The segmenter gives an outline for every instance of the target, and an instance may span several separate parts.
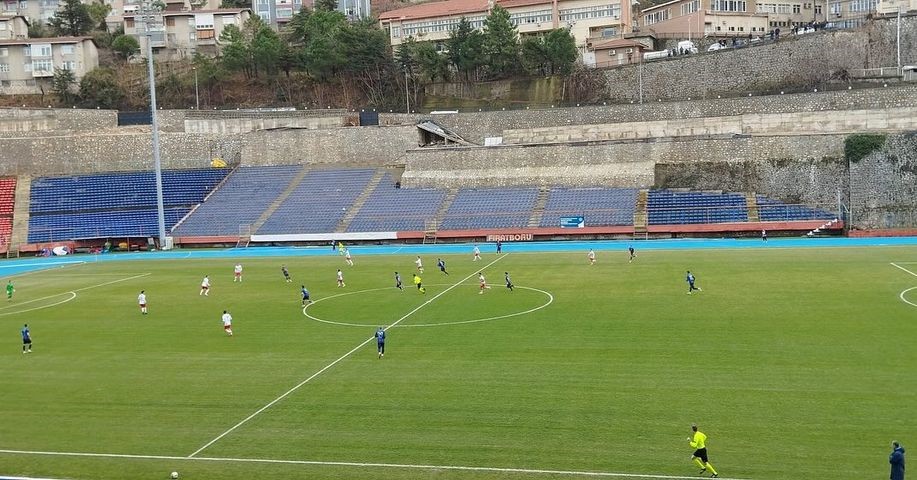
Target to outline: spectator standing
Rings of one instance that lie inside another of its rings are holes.
[[[893,450],[889,456],[889,462],[891,466],[890,476],[890,480],[905,480],[905,449],[896,441],[892,442]]]

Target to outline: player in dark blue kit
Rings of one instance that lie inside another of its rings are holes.
[[[307,304],[311,304],[312,302],[310,298],[310,294],[304,285],[301,286],[302,305],[304,308]]]
[[[449,274],[446,270],[446,266],[444,261],[440,258],[438,258],[437,261],[437,265],[441,271],[447,275],[449,275]]]
[[[506,288],[507,288],[511,291],[513,291],[514,286],[511,280],[510,276],[508,272],[505,272],[505,276]]]
[[[628,248],[629,256],[630,254],[629,263],[630,263],[634,260],[636,256],[635,253],[635,248],[634,250],[633,246],[629,246]]]
[[[394,272],[396,284],[396,288],[398,288],[402,293],[404,290],[402,279],[399,273],[398,272]]]
[[[22,340],[23,344],[22,351],[23,354],[27,353],[31,353],[31,348],[32,342],[30,334],[30,330],[27,324],[25,324],[21,331]]]
[[[702,289],[698,287],[695,286],[695,276],[689,271],[687,271],[686,280],[689,285],[689,289],[687,293],[691,295],[693,290],[702,291]]]
[[[378,358],[382,358],[384,356],[385,344],[385,339],[386,333],[384,329],[380,326],[375,333],[375,337],[377,341],[377,346]]]

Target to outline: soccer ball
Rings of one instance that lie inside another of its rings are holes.
[[[170,478],[174,480],[179,478],[179,473],[176,471],[172,471],[170,475]]]

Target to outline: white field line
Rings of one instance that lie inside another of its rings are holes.
[[[891,263],[889,264],[911,275],[917,277],[917,273],[916,273],[901,266],[895,263]]]
[[[72,300],[76,296],[76,292],[78,292],[100,287],[147,276],[151,273],[146,273],[119,279],[111,281],[59,293],[59,294],[50,295],[5,306],[0,308],[1,311],[9,308],[15,308],[19,306],[54,298],[69,294],[73,294],[73,297],[66,301]],[[44,308],[56,305],[55,304],[38,308]],[[17,311],[16,313],[23,313],[23,311]]]
[[[429,470],[440,470],[507,473],[519,474],[558,475],[590,477],[621,478],[636,478],[666,480],[695,480],[698,476],[682,476],[592,471],[536,469],[448,465],[400,464],[384,463],[350,462],[295,460],[216,457],[192,457],[153,455],[141,455],[101,453],[55,452],[14,450],[0,449],[0,454],[11,454],[74,457],[141,459],[179,461],[269,464],[325,466]],[[722,480],[743,480],[738,478],[718,477]],[[8,477],[18,479],[25,477]]]
[[[287,391],[253,413],[227,430],[205,444],[188,456],[190,458],[194,457],[198,454],[253,418],[280,401],[317,377],[367,344],[376,337],[371,336],[358,345]],[[455,284],[447,288],[409,312],[391,324],[384,328],[385,331],[397,325],[424,307],[451,290],[459,286],[465,281],[471,278],[480,271],[484,270],[502,259],[506,256],[504,254],[480,269],[460,280]]]

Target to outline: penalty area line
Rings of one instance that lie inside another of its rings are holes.
[[[917,273],[914,272],[897,264],[893,262],[889,264],[913,276],[917,277]]]
[[[650,479],[663,480],[694,480],[698,476],[685,476],[573,470],[562,470],[498,467],[465,466],[457,465],[438,465],[325,461],[216,457],[192,457],[157,455],[144,455],[97,453],[33,451],[0,449],[0,454],[14,454],[71,457],[111,458],[179,461],[295,465],[349,467],[427,470],[440,470],[501,473],[528,475],[559,475],[589,477]],[[1,480],[8,478],[15,480],[40,480],[26,477],[0,477]],[[722,480],[744,480],[738,478],[718,477]]]
[[[189,455],[188,458],[192,458],[261,413],[282,400],[297,390],[354,353],[372,341],[375,337],[371,336],[349,351],[311,375],[250,415],[230,428],[208,442]],[[472,273],[415,308],[400,318],[383,329],[385,331],[397,325],[444,294],[459,286],[478,273]],[[476,271],[482,271],[504,258],[507,254],[504,254]]]

